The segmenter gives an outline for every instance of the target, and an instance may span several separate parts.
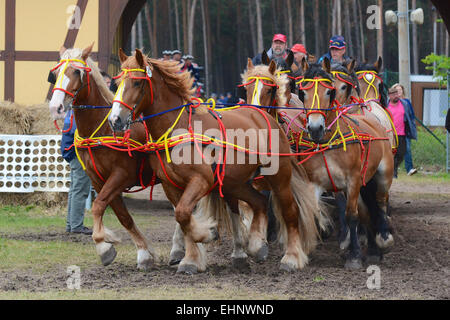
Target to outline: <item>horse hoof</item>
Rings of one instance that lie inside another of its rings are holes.
[[[247,271],[250,269],[250,265],[247,259],[248,258],[244,258],[240,257],[242,258],[233,258],[232,261],[232,267],[240,271]]]
[[[254,260],[259,263],[260,262],[262,262],[266,260],[268,255],[268,247],[267,243],[264,243],[260,249],[257,252],[254,257]]]
[[[281,263],[280,266],[280,270],[285,272],[292,273],[296,271],[297,271],[295,267],[289,264],[283,263]]]
[[[359,242],[361,246],[367,246],[368,244],[368,240],[366,235],[365,234],[363,235],[359,235]]]
[[[376,236],[376,243],[380,249],[382,249],[383,252],[386,253],[394,246],[394,239],[392,235],[393,234],[387,233],[386,235],[378,234]]]
[[[362,262],[360,258],[353,258],[351,259],[347,259],[346,263],[345,264],[344,268],[348,270],[358,270],[362,268],[363,267]]]
[[[113,262],[117,254],[116,250],[115,250],[114,246],[110,245],[112,246],[104,253],[100,256],[101,260],[101,263],[104,265],[102,266],[107,266]]]
[[[198,267],[192,264],[182,264],[184,265],[179,265],[177,272],[177,274],[182,274],[193,275],[198,273]]]
[[[137,268],[138,270],[142,270],[145,271],[149,269],[153,265],[154,261],[153,257],[152,256],[148,250],[140,249],[139,251],[138,249]]]
[[[175,251],[170,254],[169,264],[170,266],[175,265],[180,263],[184,257],[185,253],[182,251]]]

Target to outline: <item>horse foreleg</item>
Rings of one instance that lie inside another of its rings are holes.
[[[379,220],[376,237],[376,242],[379,247],[384,251],[386,251],[394,245],[394,239],[389,229],[387,214],[388,200],[388,193],[381,191],[377,191],[376,198],[377,204],[379,208],[378,212],[379,216]]]
[[[155,257],[155,253],[153,248],[148,245],[147,241],[136,225],[133,219],[129,213],[123,201],[123,198],[119,195],[111,201],[110,205],[120,222],[123,226],[129,233],[137,249],[137,268],[141,270],[146,270],[154,263]]]
[[[243,230],[245,227],[241,221],[240,211],[247,210],[252,210],[246,205],[239,205],[239,201],[234,198],[230,199],[227,199],[227,210],[229,215],[231,219],[233,236],[233,242],[232,263],[233,267],[239,270],[245,270],[249,269],[248,257],[245,251],[247,244],[247,232]],[[243,213],[244,215],[247,213]]]
[[[179,263],[183,258],[185,254],[185,250],[184,235],[179,224],[177,222],[176,225],[174,233],[172,239],[172,247],[170,253],[169,261],[169,265],[175,265]]]

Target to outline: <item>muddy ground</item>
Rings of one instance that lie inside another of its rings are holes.
[[[167,266],[167,261],[158,262],[150,271],[142,272],[137,270],[135,264],[114,263],[105,268],[99,264],[83,269],[83,289],[91,290],[104,289],[118,290],[122,288],[159,288],[171,285],[186,290],[203,284],[217,290],[230,287],[268,293],[286,299],[450,299],[450,184],[426,184],[407,186],[400,183],[394,183],[391,193],[391,203],[396,245],[384,258],[379,267],[381,271],[381,288],[377,290],[368,289],[366,282],[369,276],[366,267],[359,271],[349,271],[344,269],[344,254],[339,250],[335,233],[318,246],[315,252],[310,255],[310,262],[305,269],[293,274],[282,273],[278,270],[281,253],[277,245],[271,245],[268,260],[261,264],[250,262],[250,270],[243,273],[233,269],[230,257],[232,248],[230,239],[225,236],[217,243],[208,246],[208,266],[206,272],[192,276],[176,274],[176,268]],[[21,271],[0,273],[0,291],[15,291],[19,290],[38,291],[65,290],[67,276],[65,268],[56,267],[44,273]],[[172,219],[167,219],[172,213],[171,205],[162,200],[149,204],[145,193],[140,197],[126,200],[130,211],[137,215],[149,214],[149,207],[152,215],[164,221],[158,231],[151,233],[147,230],[143,230],[152,244],[170,246],[174,223]],[[62,229],[60,232],[20,235],[11,234],[1,235],[6,238],[39,241],[70,241],[88,245],[92,241],[90,237],[65,234]],[[124,229],[117,229],[126,244],[132,242]]]

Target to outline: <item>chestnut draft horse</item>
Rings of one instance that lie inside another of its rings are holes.
[[[289,108],[278,111],[278,118],[289,137],[291,142],[310,178],[316,185],[318,196],[324,191],[346,191],[348,198],[346,212],[348,223],[350,227],[350,253],[346,263],[346,268],[358,268],[362,267],[360,248],[356,231],[359,219],[358,210],[358,202],[360,206],[360,215],[368,211],[362,206],[363,202],[358,200],[361,187],[365,182],[373,179],[377,185],[376,196],[376,201],[380,208],[384,209],[392,179],[393,162],[389,144],[381,126],[377,123],[361,117],[340,114],[338,109],[333,106],[335,91],[328,59],[324,59],[325,72],[319,65],[310,65],[304,60],[302,65],[305,77],[301,82],[302,86],[299,96],[305,105],[305,109],[300,111]],[[280,78],[272,72],[272,76],[265,80],[265,85],[258,90],[253,83],[247,85],[248,98],[260,93],[259,101],[270,105],[268,92],[272,86],[281,87]],[[267,77],[267,72],[263,74],[248,72],[247,76],[258,77]],[[373,247],[369,254],[378,254],[377,248]],[[281,97],[279,101],[279,106],[283,106]],[[244,82],[248,82],[248,78],[244,78]],[[306,135],[310,136],[312,140],[308,139]],[[257,66],[254,71],[261,67]]]
[[[266,217],[267,199],[253,188],[250,182],[261,171],[272,190],[271,199],[275,213],[281,222],[285,249],[280,268],[288,271],[300,269],[307,263],[307,255],[315,245],[318,234],[314,218],[319,212],[318,202],[299,172],[299,168],[291,157],[289,142],[284,134],[279,134],[280,128],[274,119],[256,108],[248,107],[233,108],[219,112],[213,108],[186,104],[191,95],[192,79],[186,74],[179,74],[175,63],[156,60],[144,56],[137,48],[134,56],[127,57],[121,49],[119,55],[122,65],[122,81],[117,92],[109,119],[110,124],[115,131],[127,130],[131,119],[143,113],[153,143],[149,144],[151,166],[161,180],[165,193],[175,208],[175,217],[184,234],[186,253],[178,268],[178,272],[191,273],[206,270],[205,255],[196,244],[212,241],[216,236],[214,229],[215,223],[209,219],[221,211],[219,216],[239,214],[238,201],[243,201],[249,204],[254,213],[249,233],[248,253],[254,257],[267,256]],[[255,130],[260,138],[252,141],[252,137],[247,135]],[[250,159],[251,154],[265,155],[269,158],[257,157]],[[246,259],[246,253],[241,251],[241,256],[232,259]],[[191,214],[198,203],[199,214]],[[220,204],[215,206],[202,205],[201,200],[206,204]],[[240,141],[238,136],[247,136]],[[234,136],[229,133],[236,132]]]
[[[99,70],[89,56],[92,50],[93,45],[83,50],[60,48],[61,62],[49,73],[49,81],[55,84],[52,97],[49,103],[50,112],[55,120],[63,118],[68,108],[72,107],[78,132],[75,137],[75,147],[80,160],[85,167],[95,189],[98,193],[92,207],[92,211],[94,224],[92,236],[103,265],[109,265],[117,255],[113,245],[119,240],[112,232],[104,227],[102,219],[106,207],[110,205],[122,225],[126,228],[137,248],[137,268],[146,269],[151,266],[154,260],[154,250],[148,245],[147,241],[134,222],[125,205],[121,195],[123,191],[134,186],[148,186],[152,179],[153,174],[145,154],[136,152],[131,159],[126,149],[120,151],[120,145],[116,145],[116,140],[109,125],[105,124],[109,109],[101,106],[110,106],[114,96],[107,87]],[[146,130],[142,124],[135,124],[132,128],[128,142],[134,146],[145,144],[146,140]],[[117,140],[124,140],[118,136]]]
[[[367,112],[374,115],[385,129],[391,143],[393,153],[398,148],[398,139],[395,127],[391,116],[387,110],[387,99],[383,87],[384,86],[383,81],[378,74],[382,66],[382,59],[380,56],[374,64],[360,63],[354,69],[359,82],[360,94],[365,103],[362,108],[363,112]]]

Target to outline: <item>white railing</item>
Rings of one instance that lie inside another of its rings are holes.
[[[60,149],[61,141],[61,136],[55,135],[0,135],[0,192],[6,192],[25,193],[38,191],[51,192],[68,192],[70,185],[70,165],[62,158]]]

